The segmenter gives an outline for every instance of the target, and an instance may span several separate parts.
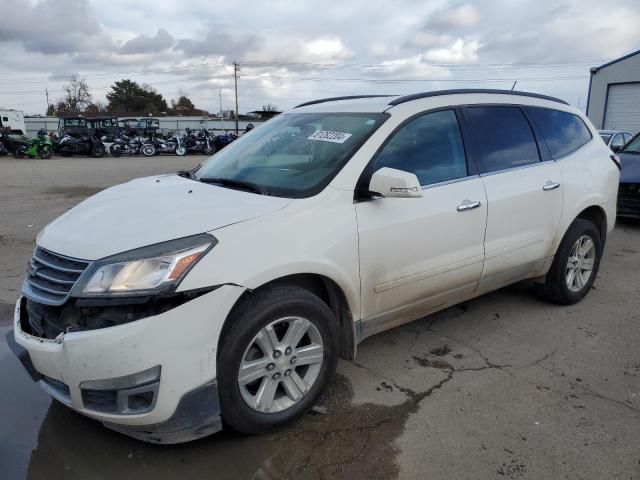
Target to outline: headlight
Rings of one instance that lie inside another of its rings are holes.
[[[147,295],[174,290],[187,273],[207,251],[208,251],[218,242],[212,235],[202,234],[145,247],[109,257],[94,262],[88,270],[84,273],[74,291],[75,297],[98,296],[131,295]]]

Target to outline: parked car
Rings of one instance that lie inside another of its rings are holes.
[[[610,147],[613,152],[617,152],[631,139],[633,135],[629,132],[625,131],[607,130],[598,130],[598,132],[603,141]]]
[[[43,390],[69,407],[133,437],[159,443],[184,442],[216,432],[225,424],[244,433],[262,433],[298,418],[314,404],[332,376],[339,357],[353,359],[359,342],[367,337],[527,278],[546,299],[565,306],[579,301],[590,291],[597,274],[605,241],[615,222],[619,167],[586,116],[558,99],[535,94],[489,90],[453,90],[403,96],[349,97],[308,102],[278,116],[234,142],[190,172],[141,178],[97,193],[45,227],[39,235],[15,311],[14,331],[7,340]]]
[[[618,193],[617,213],[620,216],[640,218],[640,134],[638,134],[618,152],[618,156],[621,162],[621,168],[620,183]]]

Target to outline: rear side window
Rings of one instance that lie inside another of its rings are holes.
[[[583,121],[576,115],[566,112],[546,108],[534,107],[527,107],[527,111],[533,120],[543,137],[552,157],[557,158],[568,154],[576,150],[591,140],[592,136],[589,130]]]
[[[446,110],[426,114],[409,121],[398,130],[384,147],[374,162],[374,172],[384,167],[388,167],[414,173],[422,186],[461,178],[467,176],[467,169],[464,149],[460,130],[455,112],[451,110]]]
[[[465,109],[465,118],[468,123],[479,155],[478,162],[479,173],[485,173],[534,164],[540,161],[539,152],[531,126],[520,108],[507,106],[485,106],[481,107],[469,107]]]

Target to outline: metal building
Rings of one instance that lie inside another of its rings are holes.
[[[587,107],[587,115],[597,129],[625,130],[634,134],[640,132],[640,50],[639,50],[607,63],[591,69],[589,92]]]

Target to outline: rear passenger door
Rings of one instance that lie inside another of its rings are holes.
[[[529,276],[543,267],[547,258],[553,255],[551,248],[561,213],[563,200],[560,170],[547,151],[540,138],[536,142],[536,133],[523,109],[517,106],[473,106],[464,108],[464,117],[471,136],[479,173],[486,192],[488,207],[487,227],[485,237],[485,264],[478,290],[485,291],[500,287]]]

